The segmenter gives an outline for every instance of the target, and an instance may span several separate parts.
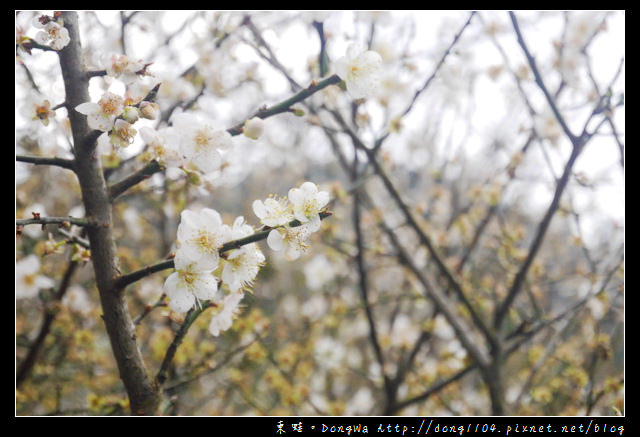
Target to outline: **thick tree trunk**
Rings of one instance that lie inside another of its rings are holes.
[[[103,312],[103,318],[120,374],[130,401],[130,406],[132,414],[147,415],[155,414],[160,401],[160,391],[155,380],[146,369],[136,341],[134,328],[122,290],[116,287],[115,281],[119,274],[115,242],[112,233],[112,222],[111,205],[100,159],[96,149],[96,135],[88,128],[85,116],[74,110],[78,104],[90,101],[88,90],[89,80],[83,65],[77,13],[73,12],[63,12],[64,26],[68,29],[71,41],[59,54],[66,95],[66,104],[71,124],[76,165],[75,169],[81,188],[86,217],[92,222],[86,231],[90,243],[91,257]]]

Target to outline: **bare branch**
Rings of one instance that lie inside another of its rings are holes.
[[[31,156],[16,155],[16,161],[21,162],[30,163],[36,165],[52,165],[71,170],[75,170],[75,161],[72,159],[59,158],[55,157],[51,158]]]
[[[185,320],[176,333],[172,342],[168,348],[162,362],[160,369],[156,375],[156,379],[161,386],[166,380],[169,367],[179,346],[186,335],[190,327],[195,321],[210,305],[209,301],[204,302],[201,302],[201,306],[190,309],[185,316]]]
[[[71,279],[79,263],[75,261],[69,261],[60,283],[56,291],[53,296],[53,301],[46,304],[43,310],[43,320],[39,331],[34,341],[31,345],[24,360],[18,366],[16,372],[16,388],[20,386],[29,376],[34,366],[58,312],[55,309],[55,304],[60,302],[63,298],[71,283]]]
[[[91,219],[80,218],[76,218],[68,216],[66,217],[35,217],[28,219],[16,219],[16,226],[22,226],[36,224],[41,225],[56,224],[64,226],[68,226],[71,224],[78,226],[86,227],[92,225]]]
[[[350,128],[336,111],[330,111],[330,112],[350,137],[356,146],[361,150],[365,152],[368,158],[368,163],[372,165],[375,172],[381,179],[385,187],[403,214],[408,224],[416,233],[421,244],[426,247],[433,259],[439,271],[447,281],[449,285],[459,299],[464,305],[471,315],[474,322],[483,333],[489,342],[493,342],[493,336],[486,326],[485,322],[481,319],[476,310],[470,303],[460,285],[442,259],[431,240],[422,229],[401,196],[399,192],[387,176],[374,155],[373,151],[366,146]]]
[[[564,132],[574,145],[578,139],[570,130],[564,118],[560,112],[556,104],[555,98],[550,94],[538,69],[535,60],[531,54],[524,40],[514,13],[510,11],[509,14],[515,31],[517,36],[518,42],[523,51],[534,76],[536,83],[543,93],[553,113]]]

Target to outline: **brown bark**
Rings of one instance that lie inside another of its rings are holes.
[[[68,30],[71,41],[59,54],[66,95],[66,104],[71,124],[76,165],[75,170],[81,189],[85,212],[91,223],[86,230],[90,244],[92,262],[103,313],[103,318],[120,374],[130,401],[130,406],[132,414],[147,415],[155,414],[160,401],[160,393],[157,383],[147,370],[137,344],[132,320],[122,290],[116,287],[115,281],[119,274],[115,242],[112,233],[112,217],[109,193],[103,175],[101,161],[96,149],[97,133],[90,130],[85,117],[74,109],[78,104],[90,101],[88,91],[89,79],[83,66],[77,12],[63,12],[64,25]]]

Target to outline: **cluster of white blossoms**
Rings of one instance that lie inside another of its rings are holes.
[[[293,188],[289,190],[287,199],[278,199],[274,197],[269,197],[263,201],[257,200],[253,202],[253,211],[265,226],[273,228],[268,234],[267,243],[272,250],[278,251],[283,250],[286,260],[296,260],[308,247],[307,241],[311,234],[317,231],[320,227],[320,211],[329,203],[329,193],[325,191],[319,191],[316,185],[311,182],[305,182],[298,188]],[[298,226],[290,226],[293,221]]]
[[[221,254],[221,250],[227,243],[240,241],[255,234],[253,227],[246,223],[244,217],[238,216],[231,226],[224,224],[219,213],[211,208],[204,208],[198,211],[183,210],[177,232],[177,250],[174,257],[174,271],[165,279],[164,290],[169,299],[169,307],[175,312],[184,313],[206,301],[216,312],[210,321],[209,330],[214,337],[231,327],[233,318],[237,313],[245,291],[252,285],[260,269],[265,264],[265,257],[256,242],[231,245],[232,249]],[[268,246],[275,250],[284,249],[287,259],[296,259],[307,246],[306,241],[309,235],[320,228],[320,213],[329,201],[329,192],[321,191],[311,182],[305,182],[298,188],[292,188],[288,194],[288,201],[269,198],[264,201],[256,200],[253,207],[262,224],[271,228],[267,238]]]
[[[141,128],[140,134],[148,149],[150,157],[166,168],[180,169],[191,177],[192,182],[198,183],[201,177],[208,177],[215,174],[223,166],[224,160],[223,155],[232,148],[233,143],[231,133],[209,120],[205,120],[191,113],[181,113],[171,118],[172,126],[156,129],[145,127]]]
[[[70,37],[67,29],[62,26],[60,22],[54,18],[44,15],[38,16],[33,19],[32,24],[37,28],[41,29],[35,36],[34,38],[37,43],[47,46],[56,51],[61,50],[70,43]]]
[[[76,111],[87,116],[87,123],[91,129],[98,130],[106,133],[110,144],[118,150],[129,146],[134,140],[137,131],[132,125],[142,118],[151,120],[157,118],[159,114],[159,107],[156,102],[144,101],[138,101],[134,98],[121,96],[107,90],[97,102],[85,102],[76,106]],[[128,86],[133,85],[137,78],[150,74],[146,70],[147,65],[140,60],[135,61],[130,59],[125,55],[113,55],[103,57],[103,63],[107,77],[121,80]],[[104,134],[98,141],[102,143],[105,138]]]
[[[217,313],[210,322],[210,332],[216,336],[231,325],[230,321],[242,299],[245,288],[251,285],[265,259],[257,243],[251,243],[232,250],[221,256],[219,251],[225,243],[253,234],[253,228],[245,223],[243,217],[237,217],[232,226],[224,224],[219,213],[211,208],[204,208],[199,211],[184,210],[181,214],[181,220],[177,232],[177,241],[178,249],[175,254],[174,261],[175,271],[165,279],[164,290],[169,298],[169,306],[174,312],[183,313],[204,301],[216,307]],[[221,276],[224,289],[219,287]]]

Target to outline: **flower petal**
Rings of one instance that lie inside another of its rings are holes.
[[[93,114],[99,112],[100,112],[100,108],[98,104],[94,102],[86,102],[80,104],[75,107],[75,110],[80,113],[86,115]]]
[[[274,229],[269,233],[267,237],[267,241],[268,245],[272,250],[277,251],[281,250],[283,246],[283,240],[282,236],[278,230]]]
[[[195,303],[195,296],[187,290],[181,286],[181,281],[178,273],[174,271],[166,280],[164,286],[165,291],[170,300],[169,305],[172,310],[179,313],[183,313],[192,308]]]

